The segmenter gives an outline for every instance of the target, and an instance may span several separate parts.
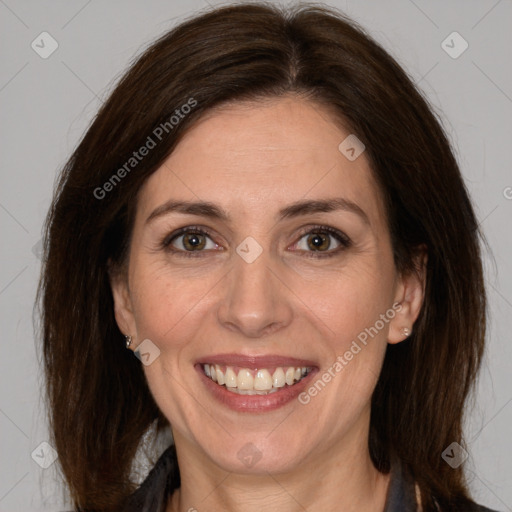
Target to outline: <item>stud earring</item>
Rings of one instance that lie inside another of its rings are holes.
[[[411,333],[411,330],[409,328],[405,327],[403,328],[402,329],[402,333],[405,337],[409,337]]]
[[[126,344],[126,348],[129,348],[132,342],[132,337],[128,335],[125,335]]]

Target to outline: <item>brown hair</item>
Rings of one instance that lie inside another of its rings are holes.
[[[440,456],[453,440],[463,444],[461,426],[466,398],[474,383],[484,348],[486,303],[482,272],[478,226],[461,174],[442,127],[430,107],[400,66],[360,28],[335,10],[317,6],[299,6],[285,10],[272,5],[251,3],[217,8],[186,21],[160,38],[137,59],[107,100],[63,170],[46,223],[44,267],[39,289],[50,422],[63,474],[78,510],[119,510],[135,486],[130,480],[130,468],[142,435],[155,419],[163,426],[166,422],[151,396],[140,363],[126,347],[114,318],[108,262],[121,269],[127,255],[138,192],[144,182],[162,163],[193,123],[205,112],[228,101],[257,100],[291,93],[325,105],[366,145],[366,154],[386,203],[396,266],[402,272],[413,271],[415,250],[423,243],[429,250],[424,304],[409,341],[389,346],[372,402],[369,448],[375,466],[388,472],[391,457],[398,456],[420,486],[424,512],[465,510],[469,497],[462,467],[452,469]],[[161,138],[143,159],[126,166],[135,151],[160,127]]]

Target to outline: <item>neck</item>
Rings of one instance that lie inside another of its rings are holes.
[[[379,472],[372,464],[367,447],[367,436],[359,442],[343,442],[336,446],[330,446],[329,450],[305,458],[293,471],[273,474],[269,472],[252,475],[231,473],[207,464],[196,463],[200,457],[192,456],[190,450],[180,450],[179,435],[176,440],[181,479],[181,488],[175,491],[168,505],[167,512],[189,512],[205,510],[222,510],[226,512],[255,512],[263,510],[278,510],[282,512],[294,512],[298,510],[319,511],[333,510],[345,512],[375,512],[384,510],[390,476]]]

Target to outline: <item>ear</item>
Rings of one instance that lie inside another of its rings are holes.
[[[396,308],[396,313],[394,318],[390,322],[388,337],[389,344],[395,344],[404,340],[411,334],[414,329],[414,323],[419,315],[423,303],[426,283],[427,253],[427,247],[421,244],[414,259],[415,269],[407,273],[400,276],[395,296],[395,305],[397,302],[400,306]]]
[[[113,267],[109,260],[109,277],[114,303],[114,313],[117,324],[121,332],[125,335],[131,336],[137,340],[137,333],[135,320],[130,292],[128,282],[127,272],[123,270]]]

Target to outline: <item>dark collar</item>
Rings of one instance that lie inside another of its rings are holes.
[[[415,489],[414,481],[404,472],[403,467],[399,459],[395,459],[392,463],[391,468],[391,475],[384,512],[415,512],[417,508]]]

